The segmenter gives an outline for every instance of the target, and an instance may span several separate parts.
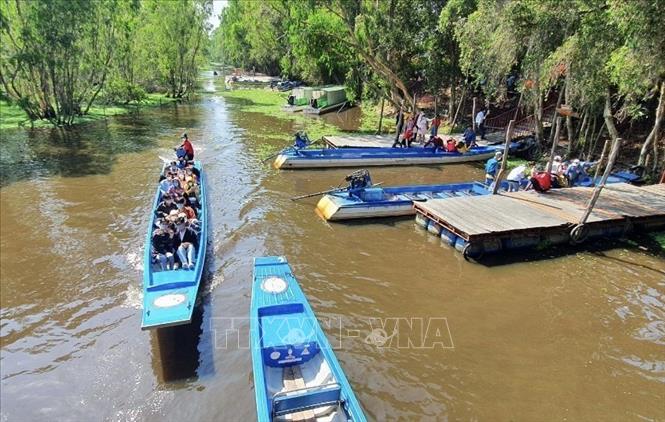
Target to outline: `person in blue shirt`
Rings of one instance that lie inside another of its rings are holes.
[[[463,138],[467,148],[471,148],[476,142],[476,135],[471,126],[468,126],[464,132],[463,134]]]
[[[492,186],[495,181],[496,176],[498,172],[503,153],[501,151],[497,151],[494,157],[489,159],[486,163],[485,168],[486,174],[485,185]]]
[[[565,175],[568,181],[568,186],[573,187],[579,180],[582,173],[582,168],[580,164],[580,159],[574,159],[565,171]]]

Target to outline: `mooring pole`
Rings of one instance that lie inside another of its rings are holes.
[[[611,153],[610,153],[607,166],[603,174],[600,184],[595,187],[594,191],[585,211],[578,225],[584,225],[592,211],[599,196],[606,183],[607,180],[612,170],[613,165],[618,155],[620,147],[622,141],[621,138],[616,138],[613,143]]]
[[[475,118],[477,110],[477,97],[474,96],[472,100],[472,128],[474,132],[475,133],[477,129],[476,126]]]
[[[596,184],[596,180],[599,174],[600,170],[602,166],[602,163],[605,158],[605,157],[610,141],[608,138],[605,142],[597,165],[596,168],[592,182],[594,186]]]
[[[512,136],[515,120],[510,120],[506,132],[506,138],[502,160],[501,167],[495,179],[492,194],[496,194],[498,191],[500,185],[501,179],[504,175],[507,164],[507,160],[509,152],[509,148]]]

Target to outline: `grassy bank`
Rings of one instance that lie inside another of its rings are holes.
[[[328,124],[325,120],[305,115],[301,112],[295,113],[283,112],[282,107],[287,104],[288,92],[282,92],[259,88],[251,88],[249,89],[241,89],[224,91],[220,94],[226,98],[234,100],[240,109],[244,112],[254,112],[281,119],[294,121],[301,125],[312,139],[317,139],[324,135],[337,135],[345,132],[332,124]],[[375,134],[378,127],[379,113],[377,106],[362,104],[360,122],[357,132]],[[392,129],[392,118],[384,117],[383,130]]]
[[[147,94],[146,98],[139,104],[107,105],[93,104],[87,114],[76,118],[74,124],[80,124],[99,120],[111,116],[130,113],[137,110],[137,108],[152,107],[177,101],[171,98],[167,98],[162,94]],[[52,127],[52,124],[46,120],[40,120],[31,122],[26,113],[19,106],[0,99],[0,130],[14,129],[21,127],[33,127],[37,128],[46,127]]]

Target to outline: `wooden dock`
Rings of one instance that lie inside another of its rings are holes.
[[[585,210],[594,188],[579,187],[551,190],[543,195],[533,191],[526,191],[483,196],[453,198],[413,203],[417,214],[417,222],[431,232],[470,257],[507,250],[570,242],[577,243],[590,239],[609,236],[620,236],[635,230],[654,230],[665,227],[665,184],[640,187],[622,183],[605,186],[580,236],[571,236],[571,229],[578,224]]]

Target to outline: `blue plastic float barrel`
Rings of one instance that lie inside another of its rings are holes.
[[[430,219],[421,214],[416,214],[416,216],[415,220],[418,225],[427,230],[428,226],[430,222]]]

